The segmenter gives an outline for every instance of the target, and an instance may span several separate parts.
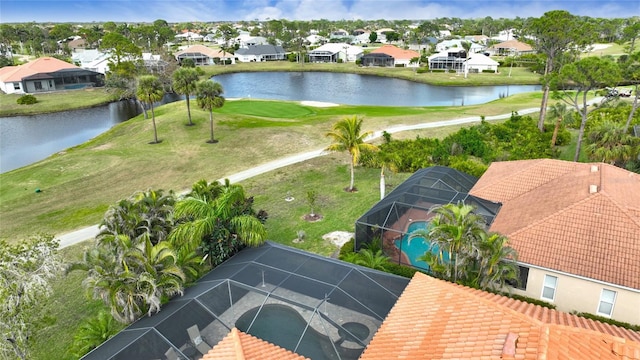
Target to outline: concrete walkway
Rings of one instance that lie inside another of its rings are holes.
[[[294,155],[268,162],[250,169],[245,170],[218,180],[223,183],[226,178],[232,183],[238,182],[270,171],[328,154],[322,149],[320,149]],[[480,116],[462,118],[411,125],[400,125],[388,128],[385,131],[391,134],[404,131],[433,128],[472,123],[482,121]],[[92,226],[56,236],[60,243],[60,248],[64,248],[86,240],[94,239],[100,230],[97,224]],[[485,117],[486,121],[506,119],[510,118],[512,113]],[[523,115],[539,112],[539,108],[530,108],[517,111],[518,114]],[[382,136],[384,130],[380,130],[373,133],[366,141],[369,141]]]

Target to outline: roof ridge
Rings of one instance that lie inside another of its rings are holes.
[[[621,210],[621,211],[630,221],[634,223],[640,228],[640,218],[638,218],[629,214],[629,208],[620,204],[616,199],[607,192],[604,190],[602,190],[597,193],[601,194],[612,202],[614,206]],[[640,210],[640,208],[638,209],[632,208],[635,210]]]
[[[237,360],[245,360],[243,343],[239,331],[236,327],[232,327],[231,334],[235,351],[235,356]]]

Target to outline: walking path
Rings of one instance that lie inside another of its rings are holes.
[[[327,154],[323,149],[319,149],[275,160],[237,173],[218,180],[223,183],[226,178],[232,183],[238,182],[273,170],[322,156]],[[375,132],[366,140],[369,141],[382,136],[384,131],[392,134],[398,132],[421,129],[435,128],[439,127],[472,123],[481,121],[481,116],[474,116],[462,118],[410,125],[399,125]],[[64,248],[78,243],[84,241],[95,238],[99,231],[99,225],[95,225],[64,234],[55,237],[60,241],[60,248]],[[485,117],[486,121],[505,119],[511,118],[512,113]],[[518,111],[518,114],[523,115],[539,112],[540,108],[530,108]],[[599,99],[594,99],[593,102]]]

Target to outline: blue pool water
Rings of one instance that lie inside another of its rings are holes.
[[[427,251],[431,251],[432,253],[437,254],[439,250],[436,245],[432,246],[430,242],[422,237],[413,238],[409,243],[408,239],[410,234],[414,231],[420,229],[428,229],[428,222],[424,221],[416,221],[409,224],[407,232],[401,239],[395,240],[394,245],[405,254],[410,261],[413,267],[429,270],[429,267],[425,261],[417,260],[424,255]],[[445,261],[448,261],[448,254],[445,252],[444,257]]]

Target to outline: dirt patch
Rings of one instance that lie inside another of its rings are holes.
[[[316,222],[322,220],[323,216],[319,214],[312,214],[314,215],[307,214],[302,217],[305,221],[312,222]]]
[[[355,236],[355,233],[344,231],[334,231],[323,235],[322,239],[329,241],[339,247],[341,247]]]

